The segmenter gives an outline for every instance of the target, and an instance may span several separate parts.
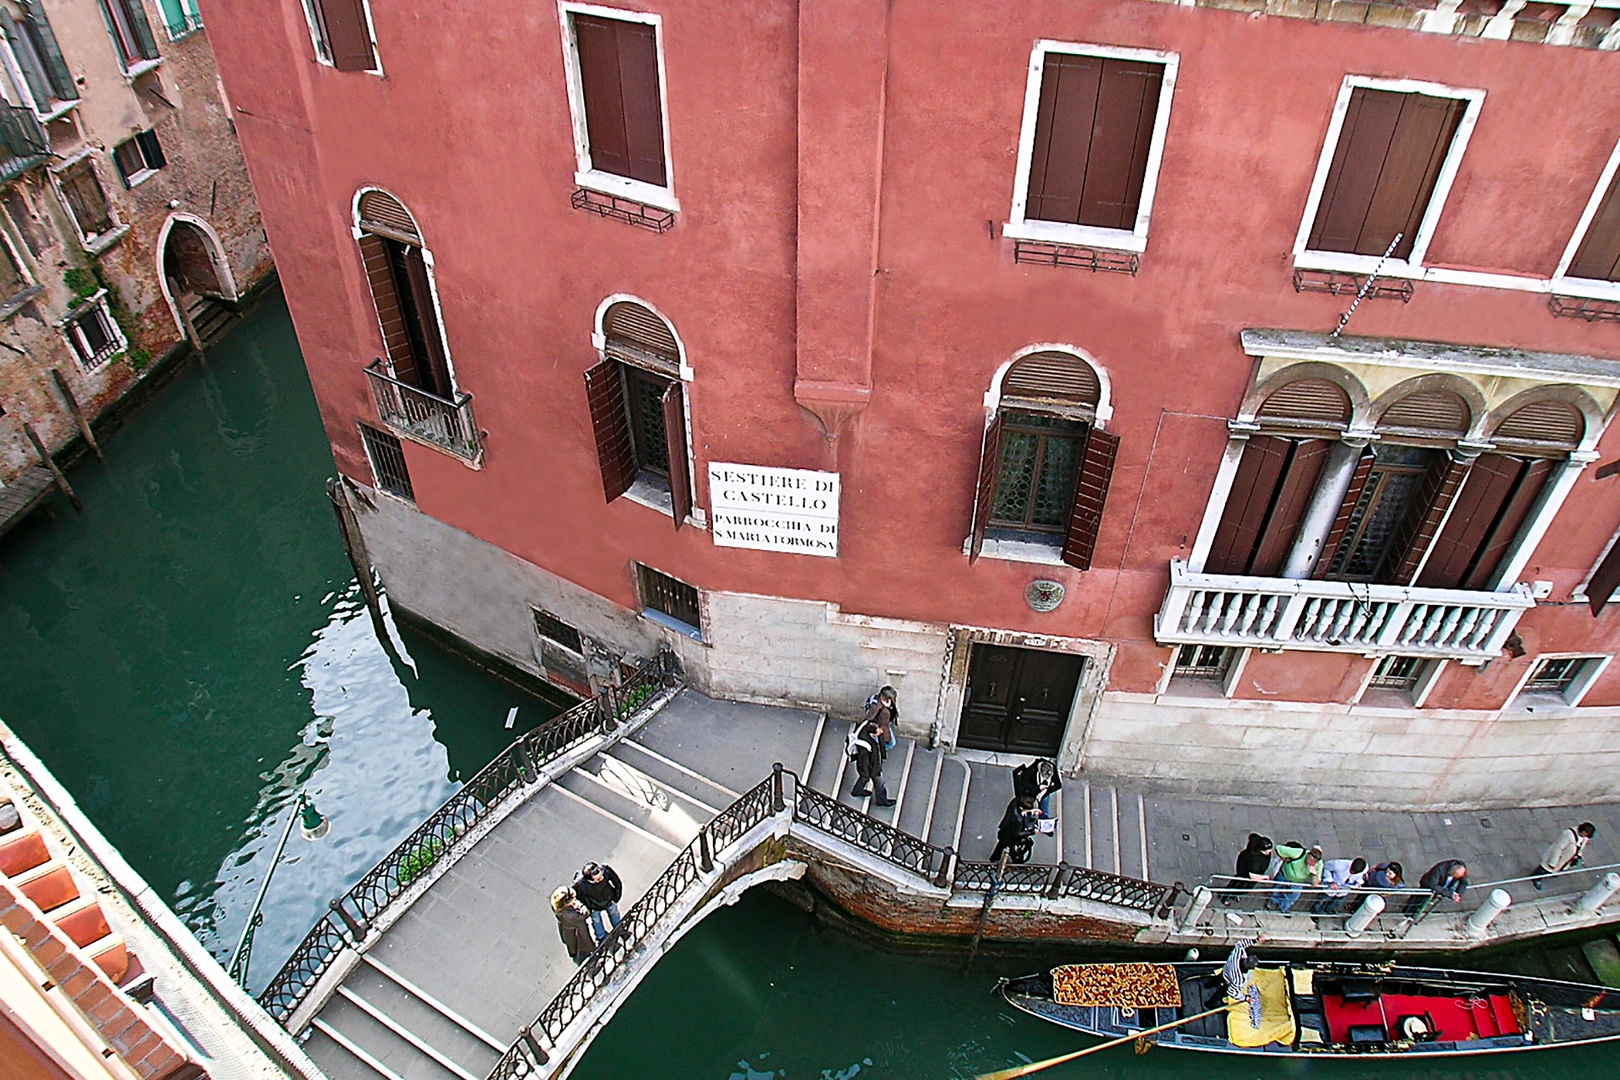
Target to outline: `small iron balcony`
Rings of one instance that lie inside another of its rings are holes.
[[[29,170],[45,163],[50,157],[49,145],[44,130],[31,110],[25,107],[5,105],[0,110],[0,183],[9,183]]]
[[[398,380],[386,371],[384,360],[376,359],[366,370],[380,418],[395,434],[448,452],[474,465],[478,464],[482,455],[481,438],[471,408],[471,395],[457,390],[453,400],[447,400]]]

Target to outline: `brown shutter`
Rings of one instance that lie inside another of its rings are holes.
[[[637,474],[619,362],[605,360],[585,372],[588,401],[597,448],[605,497],[610,502],[628,491]]]
[[[660,186],[666,183],[655,27],[645,24],[578,14],[573,16],[592,168]]]
[[[1063,562],[1082,570],[1090,569],[1120,440],[1118,436],[1093,428],[1088,438],[1078,473],[1073,513],[1065,539],[1062,554]]]
[[[1247,573],[1255,576],[1274,577],[1279,574],[1291,549],[1319,480],[1331,444],[1324,440],[1308,440],[1294,444],[1289,462]]]
[[[1046,53],[1034,132],[1025,214],[1028,219],[1073,223],[1079,220],[1081,197],[1093,130],[1103,63],[1098,57]]]
[[[1308,241],[1309,249],[1381,256],[1398,232],[1403,236],[1393,255],[1399,258],[1410,257],[1417,229],[1429,204],[1442,165],[1465,109],[1463,100],[1364,88],[1353,89]]]
[[[1497,454],[1484,454],[1477,459],[1458,494],[1451,514],[1433,545],[1433,549],[1416,582],[1419,587],[1456,589],[1461,587],[1470,566],[1511,494],[1526,464],[1522,460]]]
[[[1611,548],[1595,570],[1587,587],[1588,600],[1594,617],[1600,614],[1615,590],[1620,587],[1620,542],[1616,542]]]
[[[1448,454],[1428,471],[1413,501],[1413,505],[1391,547],[1390,555],[1400,552],[1399,560],[1385,577],[1390,584],[1410,585],[1470,470],[1471,462]]]
[[[1238,465],[1217,532],[1204,565],[1205,572],[1216,574],[1246,574],[1286,465],[1290,446],[1288,440],[1270,436],[1256,436],[1249,439]]]
[[[1568,276],[1595,280],[1620,281],[1620,182],[1611,181],[1609,188],[1585,235],[1568,271]]]
[[[366,20],[363,0],[314,0],[313,8],[321,25],[334,67],[342,71],[369,71],[376,67],[370,32]]]
[[[1333,424],[1347,426],[1351,418],[1352,406],[1347,392],[1336,383],[1323,379],[1306,378],[1291,381],[1270,394],[1261,405],[1257,413],[1257,419],[1283,422],[1298,421],[1314,424]]]
[[[1529,461],[1519,478],[1512,493],[1498,515],[1465,578],[1462,587],[1466,589],[1479,590],[1489,588],[1507,549],[1519,535],[1547,481],[1558,464],[1545,458]]]
[[[420,248],[408,245],[405,249],[406,282],[426,352],[424,370],[419,371],[421,388],[448,401],[453,393],[450,373],[427,266]]]
[[[1374,464],[1374,457],[1370,448],[1364,451],[1354,470],[1350,484],[1332,527],[1312,569],[1311,577],[1315,579],[1325,578],[1335,555],[1347,532],[1351,516],[1366,486]]]
[[[1000,461],[1002,434],[1002,416],[998,413],[991,421],[984,432],[981,462],[973,518],[971,525],[969,556],[970,564],[976,561],[980,554],[995,498]]]
[[[1139,206],[1164,69],[1157,64],[1111,60],[1104,61],[1091,146],[1081,197],[1079,224],[1128,231],[1133,229]]]
[[[663,186],[666,182],[663,140],[663,129],[655,28],[651,24],[622,22],[618,26],[618,59],[630,177],[655,186]]]
[[[370,234],[362,234],[358,243],[388,357],[393,365],[396,378],[411,385],[418,385],[418,375],[398,292],[392,270],[386,241]]]
[[[686,450],[686,434],[682,386],[679,382],[671,382],[663,393],[662,402],[669,466],[669,483],[675,528],[679,530],[691,512],[693,503]]]

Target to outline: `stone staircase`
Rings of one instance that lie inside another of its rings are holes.
[[[205,348],[215,343],[227,332],[235,318],[235,314],[220,300],[187,291],[179,294],[178,299],[187,319]]]

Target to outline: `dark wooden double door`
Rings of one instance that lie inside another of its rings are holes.
[[[1005,646],[974,644],[971,648],[965,705],[957,741],[961,748],[1055,756],[1059,750],[1085,664],[1084,656]]]

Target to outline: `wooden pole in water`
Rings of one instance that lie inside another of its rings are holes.
[[[970,944],[970,949],[963,968],[964,973],[968,970],[974,960],[988,921],[994,901],[998,893],[1007,868],[1010,852],[1003,851],[990,887],[987,891],[974,934]]]
[[[66,403],[79,428],[82,435],[100,461],[106,460],[93,433],[91,427],[70,387],[58,368],[51,368],[51,374],[56,386]]]
[[[69,499],[74,508],[82,512],[84,508],[64,475],[58,467],[31,424],[24,422],[23,427],[28,438],[36,450],[42,462],[51,473],[56,484]]]
[[[327,489],[336,513],[342,542],[358,580],[365,603],[384,642],[388,641],[382,617],[379,594],[375,583],[373,571],[358,522],[357,516],[347,490],[341,478],[328,479]]]
[[[1150,1035],[1178,1027],[1226,1011],[1228,1007],[1224,1004],[1200,1013],[1112,1039],[1098,1045],[1057,1057],[980,1075],[976,1080],[1012,1080],[1106,1049]]]

